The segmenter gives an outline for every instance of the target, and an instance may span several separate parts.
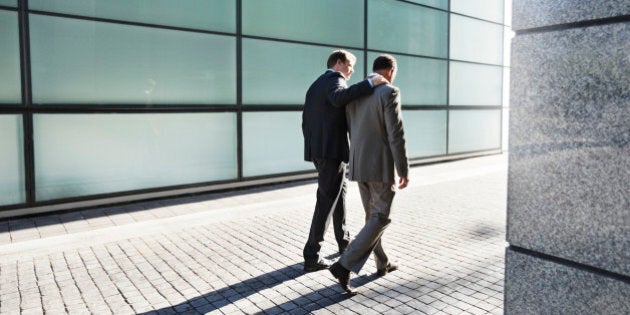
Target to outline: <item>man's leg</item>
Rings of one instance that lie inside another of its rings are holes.
[[[395,192],[392,188],[392,184],[370,182],[368,183],[359,183],[359,187],[363,203],[366,208],[366,223],[362,229],[348,247],[347,251],[340,257],[339,262],[343,267],[356,273],[358,273],[368,259],[370,254],[376,247],[379,243],[382,234],[391,221],[389,215],[391,204]],[[387,264],[387,257],[379,246],[379,259],[386,259],[376,263],[383,263]]]
[[[381,213],[386,214],[388,220],[390,213],[392,204],[395,192],[394,184],[389,184],[381,183],[383,184],[374,187],[375,194],[373,195],[375,199],[375,204],[382,204],[381,208],[386,209]],[[373,250],[376,266],[377,270],[381,270],[387,267],[389,263],[389,260],[382,246],[381,241],[381,236],[377,241]]]
[[[346,167],[345,163],[341,163],[338,176],[341,176],[341,183],[340,192],[337,199],[333,214],[333,225],[335,237],[338,245],[339,252],[343,253],[347,247],[350,241],[350,234],[346,224],[346,214],[345,197],[347,189],[347,182],[345,178],[345,173]]]
[[[339,160],[327,159],[315,159],[314,163],[318,173],[318,181],[317,200],[311,224],[308,240],[304,248],[305,270],[310,271],[323,269],[327,267],[308,268],[308,265],[317,264],[321,259],[320,254],[321,246],[324,240],[324,235],[330,220],[331,213],[342,191],[343,173],[339,174],[345,170],[345,164]]]

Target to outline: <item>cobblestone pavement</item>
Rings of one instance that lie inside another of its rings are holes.
[[[412,168],[410,187],[397,193],[392,212],[392,223],[383,235],[383,245],[391,259],[399,264],[401,269],[377,279],[372,257],[359,275],[352,275],[351,284],[360,291],[357,296],[345,296],[328,271],[303,274],[301,251],[306,239],[315,200],[316,183],[310,181],[237,191],[155,201],[5,221],[0,221],[0,314],[204,314],[310,314],[502,314],[505,236],[506,188],[506,154]],[[358,232],[364,221],[356,183],[350,183],[347,198],[351,232]],[[330,226],[323,251],[335,260],[336,245]]]

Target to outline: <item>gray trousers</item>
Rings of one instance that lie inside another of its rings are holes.
[[[359,182],[358,185],[365,213],[366,222],[364,226],[339,259],[339,263],[345,268],[353,272],[358,274],[369,257],[370,253],[373,251],[377,269],[382,269],[386,267],[389,262],[381,244],[381,237],[384,231],[391,222],[389,218],[391,206],[395,193],[394,183],[368,182]]]

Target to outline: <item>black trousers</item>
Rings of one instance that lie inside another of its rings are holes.
[[[348,245],[350,238],[346,223],[346,210],[345,206],[346,182],[345,177],[346,163],[340,160],[323,158],[312,159],[318,172],[318,182],[317,199],[315,209],[312,220],[308,240],[303,251],[305,262],[317,262],[321,257],[321,248],[324,241],[324,236],[332,215],[335,238],[338,245],[339,249],[344,248]]]

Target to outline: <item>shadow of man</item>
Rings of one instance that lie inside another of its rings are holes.
[[[188,300],[172,306],[139,314],[205,314],[219,309],[267,289],[273,288],[287,281],[295,279],[304,274],[302,263],[289,266],[264,274],[255,277]],[[296,299],[271,307],[262,311],[256,310],[252,312],[257,314],[268,313],[277,314],[287,312],[298,314],[302,311],[306,314],[342,301],[352,296],[343,294],[337,284],[313,290],[313,291]],[[353,279],[352,283],[356,288],[376,279],[376,274],[366,275]],[[332,276],[326,271],[322,271],[333,280]]]

